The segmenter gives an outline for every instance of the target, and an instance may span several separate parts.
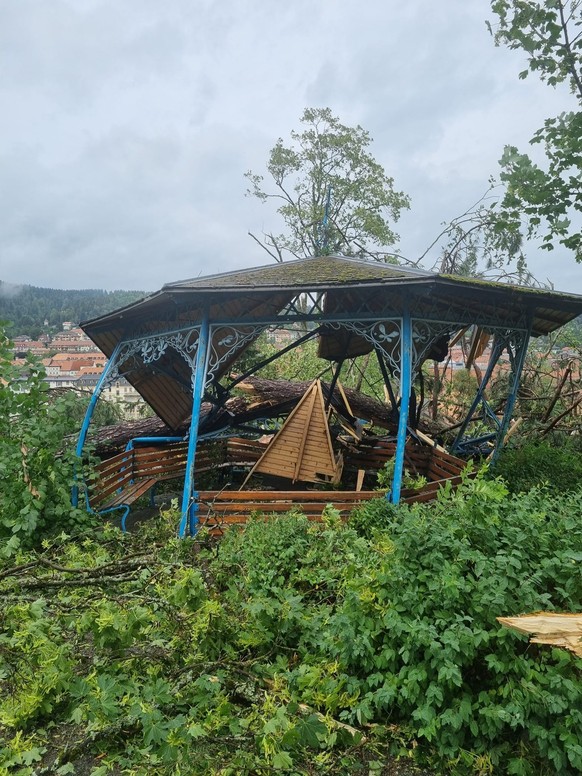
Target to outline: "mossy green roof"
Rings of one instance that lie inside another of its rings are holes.
[[[208,276],[166,284],[164,290],[186,289],[191,290],[225,290],[229,288],[262,288],[269,287],[278,288],[330,286],[380,282],[388,280],[416,281],[420,278],[432,278],[431,273],[420,270],[358,259],[335,256],[322,256]]]

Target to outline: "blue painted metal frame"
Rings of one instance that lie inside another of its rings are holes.
[[[451,451],[458,454],[466,454],[470,452],[482,453],[487,452],[486,444],[495,439],[495,444],[490,461],[495,462],[501,449],[506,434],[517,397],[521,375],[527,352],[531,330],[531,323],[526,330],[519,330],[507,331],[503,335],[496,333],[488,364],[474,399],[452,446]],[[507,348],[511,364],[511,383],[503,416],[500,422],[483,395],[501,355]],[[469,424],[476,411],[479,404],[483,404],[484,416],[490,419],[495,427],[493,431],[471,438],[463,438]],[[515,355],[512,351],[512,345],[515,349]]]
[[[464,435],[468,426],[480,403],[484,402],[484,392],[492,375],[494,369],[504,349],[504,342],[495,336],[486,370],[478,387],[475,397],[451,447],[452,454],[462,452],[464,445],[471,441],[484,441],[482,440],[463,440]],[[493,437],[487,434],[488,438]]]
[[[136,437],[131,439],[127,444],[125,450],[130,451],[134,449],[135,443],[150,443],[150,444],[179,442],[183,441],[184,437],[172,436],[161,436],[157,437]],[[158,483],[155,483],[150,490],[150,507],[155,507],[155,494]]]
[[[382,366],[390,365],[394,375],[400,378],[400,406],[392,488],[386,497],[396,504],[400,501],[412,386],[414,375],[433,338],[451,328],[455,314],[451,311],[451,321],[431,318],[430,313],[421,319],[413,319],[405,304],[397,311],[393,309],[384,313],[364,308],[354,315],[328,314],[319,306],[317,313],[281,315],[262,320],[210,321],[207,309],[201,324],[169,327],[154,334],[145,331],[117,345],[95,389],[82,426],[77,446],[77,456],[81,456],[95,405],[112,371],[135,353],[140,354],[144,364],[154,364],[170,346],[185,358],[191,370],[192,414],[188,444],[188,453],[181,506],[182,514],[178,532],[180,537],[195,534],[198,520],[198,506],[195,488],[195,462],[197,446],[201,437],[198,430],[202,399],[218,365],[244,345],[262,327],[300,320],[314,320],[333,329],[342,328],[362,336],[374,346]],[[514,407],[529,334],[522,328],[513,331],[499,327],[487,369],[472,405],[454,444],[457,449],[463,445],[467,426],[480,404],[487,408],[484,392],[496,364],[504,348],[510,343],[513,379],[503,419],[491,418],[498,428],[486,437],[502,442]],[[233,346],[225,352],[213,349],[213,332],[227,326],[241,330],[234,333]],[[145,437],[132,440],[127,446],[128,451],[135,441],[157,443],[180,441],[183,437]],[[400,354],[390,344],[398,342],[398,328],[400,336]],[[78,504],[78,490],[75,485],[72,503]],[[121,520],[124,528],[128,508]],[[419,329],[419,321],[425,325]],[[245,327],[255,330],[246,332]]]
[[[187,526],[192,537],[195,533],[198,520],[198,511],[197,494],[194,490],[194,472],[195,458],[198,439],[198,430],[201,405],[206,382],[206,375],[208,366],[209,348],[209,318],[208,309],[206,309],[199,331],[198,343],[196,353],[195,370],[193,378],[193,399],[186,469],[182,502],[182,515],[178,532],[180,538],[185,538]]]
[[[79,435],[76,448],[76,455],[77,459],[81,459],[90,423],[96,404],[109,375],[116,363],[117,355],[121,347],[122,343],[118,343],[106,365],[97,383],[87,409],[85,415]],[[77,467],[75,467],[74,476],[75,481],[73,486],[71,499],[74,507],[78,507],[79,491],[77,481]]]
[[[531,326],[516,349],[515,361],[512,361],[512,382],[510,392],[507,399],[504,414],[498,432],[496,444],[491,459],[492,466],[495,463],[501,451],[505,436],[507,432],[517,397],[522,372],[527,352],[531,331]]]
[[[399,503],[400,499],[404,462],[405,447],[407,438],[409,407],[412,384],[412,355],[413,351],[412,334],[412,325],[409,311],[405,310],[402,319],[401,334],[400,395],[400,408],[394,468],[391,493],[387,494],[393,504]]]

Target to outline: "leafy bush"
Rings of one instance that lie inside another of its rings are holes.
[[[296,698],[352,725],[396,723],[421,744],[417,751],[431,753],[455,772],[535,773],[544,772],[577,773],[582,766],[582,749],[577,732],[582,722],[581,661],[564,652],[531,646],[526,639],[499,626],[495,617],[539,610],[579,611],[582,601],[582,585],[577,567],[582,557],[581,493],[565,501],[551,499],[536,491],[520,497],[509,497],[502,481],[487,481],[482,474],[474,481],[467,480],[458,493],[445,492],[438,504],[396,509],[382,498],[368,503],[355,513],[352,523],[369,541],[356,540],[351,528],[334,531],[330,556],[320,555],[304,535],[280,542],[278,524],[271,550],[267,535],[255,527],[220,548],[219,559],[231,578],[229,589],[247,616],[241,635],[246,645],[296,654],[296,661],[286,661],[282,674]],[[315,586],[306,586],[314,551],[323,563]]]
[[[332,569],[353,552],[342,548],[344,530],[312,528],[302,517],[283,518],[273,524],[253,523],[242,538],[232,533],[219,548],[172,538],[174,519],[150,524],[138,536],[124,535],[112,527],[79,543],[59,539],[39,552],[20,556],[17,565],[0,570],[0,591],[4,602],[0,622],[0,773],[32,774],[106,773],[151,774],[261,774],[276,771],[299,773],[366,773],[388,747],[381,735],[372,735],[373,745],[365,747],[362,733],[299,703],[276,673],[290,655],[284,644],[295,642],[295,632],[325,625],[317,615],[333,585],[319,587],[327,568],[318,560],[326,556]],[[270,570],[252,550],[261,547],[268,553],[267,534],[274,528],[276,550],[292,545],[262,586],[260,576]],[[362,551],[365,545],[353,532],[345,532]],[[307,606],[293,587],[303,587]],[[211,568],[221,580],[212,581]]]
[[[21,366],[13,363],[8,341],[0,330],[0,482],[0,555],[12,555],[22,546],[29,545],[35,537],[41,537],[51,531],[73,528],[87,522],[89,518],[84,511],[71,509],[71,491],[75,461],[73,442],[63,442],[67,435],[75,431],[71,426],[71,417],[78,413],[78,399],[71,393],[51,396],[44,380],[44,369],[38,361],[30,359]]]
[[[173,539],[175,516],[167,515],[128,536],[113,529],[77,540],[56,538],[0,567],[0,772],[29,776],[52,773],[205,774],[259,774],[277,771],[299,774],[370,774],[389,766],[391,751],[431,764],[439,773],[574,774],[581,770],[582,662],[564,651],[530,645],[525,637],[501,627],[494,618],[542,609],[581,610],[582,492],[561,500],[536,491],[509,497],[502,482],[481,477],[465,482],[456,494],[445,491],[437,504],[396,508],[381,498],[370,502],[345,526],[330,509],[323,524],[313,524],[299,514],[251,521],[243,531],[231,531],[217,544],[201,533],[195,541]]]
[[[526,492],[537,486],[543,486],[549,491],[558,495],[582,488],[582,455],[576,444],[576,440],[563,438],[558,445],[543,441],[527,443],[523,445],[503,449],[495,466],[494,473],[505,480],[510,491],[514,493]]]

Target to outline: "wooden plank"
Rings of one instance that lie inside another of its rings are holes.
[[[432,477],[434,479],[446,479],[452,476],[458,476],[460,472],[457,468],[452,469],[448,468],[444,468],[439,462],[433,461],[429,466],[428,472]]]
[[[99,502],[98,511],[125,504],[130,505],[136,501],[140,496],[144,494],[155,484],[156,480],[152,478],[147,480],[142,480],[124,489],[113,497],[107,500]]]
[[[438,451],[438,458],[442,460],[451,462],[456,463],[462,467],[466,465],[466,461],[455,456],[449,453],[445,453]]]
[[[417,437],[427,444],[432,448],[440,452],[445,453],[447,452],[445,448],[438,444],[430,437],[417,429],[416,428],[415,433]]]
[[[297,458],[294,469],[293,481],[296,480],[301,468],[302,461],[301,461],[307,439],[307,435],[309,430],[309,425],[311,422],[317,396],[317,386],[321,386],[317,381],[314,385],[311,390],[312,395],[307,410],[308,416],[304,425]]]
[[[363,500],[381,496],[381,492],[374,490],[357,492],[353,491],[332,491],[302,490],[280,491],[249,490],[245,491],[199,491],[200,500],[207,501],[213,500],[236,501],[254,500],[267,502],[279,500],[290,501],[294,500],[317,501],[344,501]]]
[[[457,474],[461,472],[466,465],[466,463],[462,461],[461,462],[455,461],[450,461],[440,458],[437,454],[430,459],[428,463],[428,467],[436,466],[442,470],[452,472],[450,473]]]
[[[129,472],[126,477],[109,481],[105,484],[97,483],[97,487],[93,489],[90,489],[89,499],[90,503],[99,503],[108,498],[112,494],[128,485],[131,481],[131,475]]]

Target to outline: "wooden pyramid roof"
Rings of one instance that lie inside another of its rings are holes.
[[[326,477],[336,480],[340,472],[333,451],[321,385],[321,381],[317,380],[312,383],[285,422],[253,469],[251,473],[259,472],[287,478],[293,481],[320,482]]]

